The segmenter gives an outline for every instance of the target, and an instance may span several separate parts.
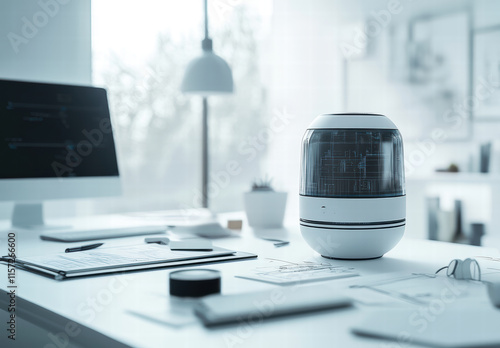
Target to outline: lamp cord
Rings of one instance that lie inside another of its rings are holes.
[[[203,40],[202,41],[202,47],[203,51],[208,52],[212,51],[212,41],[209,37],[208,24],[208,0],[204,0],[205,20],[205,36]]]
[[[205,39],[207,39],[209,38],[208,25],[208,5],[207,7],[208,0],[204,0],[204,10],[205,28]]]

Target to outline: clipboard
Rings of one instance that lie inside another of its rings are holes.
[[[60,280],[88,276],[120,272],[146,270],[150,269],[208,263],[256,258],[257,254],[246,253],[215,247],[213,251],[173,251],[167,246],[151,244],[144,245],[122,246],[96,249],[74,253],[60,253],[35,257],[23,257],[15,260],[16,268]],[[0,259],[4,263],[10,262],[8,258],[4,257]]]

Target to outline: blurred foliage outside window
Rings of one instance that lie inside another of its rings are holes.
[[[193,26],[199,35],[173,40],[167,31],[157,33],[155,48],[146,59],[129,59],[110,47],[109,52],[94,49],[93,54],[100,62],[94,65],[93,82],[107,89],[114,129],[124,196],[120,199],[110,199],[95,203],[95,209],[102,213],[125,211],[198,208],[201,189],[201,97],[184,95],[180,91],[181,82],[186,66],[190,60],[201,54],[202,26],[194,21]],[[217,212],[241,209],[241,195],[247,190],[253,178],[259,175],[261,160],[266,150],[259,150],[253,160],[249,159],[246,139],[267,126],[266,92],[262,82],[259,64],[261,53],[258,29],[263,19],[254,11],[250,11],[243,5],[238,5],[224,19],[225,25],[210,31],[214,42],[214,51],[228,62],[232,69],[236,93],[226,96],[209,97],[209,132],[211,187],[210,207]],[[236,162],[241,169],[239,175],[224,175],[227,165]],[[94,28],[93,37],[99,36],[99,31]],[[134,37],[128,42],[134,47]]]

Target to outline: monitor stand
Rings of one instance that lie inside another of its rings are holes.
[[[11,221],[13,228],[17,228],[35,230],[53,230],[69,228],[72,226],[56,225],[47,225],[44,223],[43,212],[43,203],[15,203]]]

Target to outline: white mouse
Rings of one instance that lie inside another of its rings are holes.
[[[174,233],[187,233],[194,234],[201,237],[210,238],[218,238],[230,236],[233,234],[229,229],[224,228],[219,222],[215,221],[205,222],[198,222],[186,225],[180,225],[171,227]]]

